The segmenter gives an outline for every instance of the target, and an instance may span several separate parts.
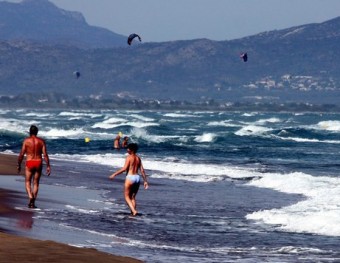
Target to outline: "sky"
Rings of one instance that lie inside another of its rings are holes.
[[[252,35],[266,31],[277,30],[312,23],[319,23],[340,16],[340,0],[48,0],[58,7],[70,11],[77,11],[82,13],[89,25],[102,27],[119,34],[127,36],[132,33],[140,34],[144,42],[157,42],[206,38],[213,40],[230,40]],[[7,2],[21,2],[21,0],[7,0]]]

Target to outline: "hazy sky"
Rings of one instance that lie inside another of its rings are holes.
[[[207,38],[213,40],[228,40],[251,35],[266,31],[291,27],[309,23],[322,22],[340,16],[340,0],[49,0],[57,6],[66,10],[82,12],[88,24],[106,28],[118,34],[127,35],[131,33],[137,33],[141,35],[144,42],[153,42],[177,40],[184,40],[198,38]],[[6,0],[10,2],[21,2],[21,0]]]

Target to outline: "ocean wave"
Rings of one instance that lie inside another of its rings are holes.
[[[6,114],[10,112],[10,110],[0,109],[0,114]]]
[[[97,214],[101,212],[98,210],[93,210],[86,208],[82,208],[71,205],[67,205],[65,206],[67,209],[71,209],[70,210],[85,214]]]
[[[164,159],[148,158],[143,160],[143,165],[153,178],[173,179],[186,181],[205,182],[220,181],[228,179],[240,179],[257,177],[262,175],[251,169],[249,169],[235,166],[207,164],[187,162],[168,156]],[[122,167],[124,164],[126,155],[119,153],[107,153],[105,154],[81,155],[58,154],[51,155],[51,159],[61,160],[65,160],[98,164],[112,167],[114,159],[114,167]]]
[[[277,209],[258,211],[247,215],[247,219],[251,219],[268,224],[277,226],[280,230],[293,232],[317,234],[331,236],[340,236],[340,178],[320,176],[316,177],[304,173],[297,172],[288,174],[263,174],[261,178],[256,180],[252,180],[248,185],[264,188],[270,188],[281,192],[305,195],[306,199],[293,205]]]
[[[280,138],[281,140],[285,140],[299,142],[304,142],[317,143],[321,143],[336,144],[340,144],[340,141],[334,140],[327,140],[311,139],[307,138],[291,137],[283,137],[275,136],[276,138]]]
[[[74,111],[67,112],[63,111],[65,112],[61,112],[57,115],[61,116],[66,117],[64,116],[68,117],[66,116],[75,117],[87,117],[92,118],[101,117],[102,115],[103,114],[99,114],[83,111],[78,112]]]
[[[132,114],[128,116],[130,116],[130,117],[140,120],[147,122],[153,122],[156,120],[153,118],[151,118],[140,115],[134,114]]]
[[[168,113],[164,114],[165,117],[178,118],[195,118],[200,116],[198,116],[193,114],[183,113]]]
[[[270,117],[272,118],[265,119],[261,119],[255,122],[257,123],[255,124],[264,125],[268,123],[278,123],[282,121],[280,119],[275,117]]]
[[[162,143],[170,140],[177,139],[183,139],[183,136],[173,135],[153,135],[148,133],[145,129],[139,128],[132,128],[130,132],[132,137],[136,139],[141,139],[146,141],[150,143],[150,142],[155,143]]]
[[[7,119],[0,118],[1,126],[0,130],[7,132],[22,134],[28,135],[29,127],[33,124],[37,125],[41,122],[37,121],[27,120],[21,120],[13,119],[5,118]]]
[[[242,136],[256,136],[263,135],[273,130],[273,129],[265,127],[253,125],[248,125],[244,127],[243,127],[239,130],[235,132],[235,135]]]
[[[112,117],[110,118],[105,120],[101,122],[96,123],[91,126],[92,128],[96,128],[109,129],[114,128],[122,124],[122,123],[125,124],[127,123],[127,120],[123,118]]]
[[[233,120],[224,120],[222,121],[216,121],[208,122],[207,126],[215,126],[230,127],[238,127],[241,125],[233,123],[232,124]]]
[[[329,131],[336,132],[340,132],[340,121],[333,121],[329,120],[331,121],[322,121],[317,124],[316,127],[318,129]]]
[[[258,115],[258,112],[252,112],[250,113],[244,113],[240,116],[249,117],[250,117]]]
[[[216,134],[212,133],[204,133],[204,134],[197,136],[196,136],[194,140],[197,142],[201,143],[208,142],[213,142],[217,136]]]
[[[82,128],[76,128],[67,130],[63,129],[55,128],[53,128],[47,131],[44,131],[38,132],[42,135],[40,136],[51,138],[66,138],[70,139],[79,138],[84,138],[82,137],[86,136],[86,131]]]
[[[53,116],[49,113],[45,113],[35,112],[31,112],[29,113],[24,114],[24,116],[29,117],[41,118]]]

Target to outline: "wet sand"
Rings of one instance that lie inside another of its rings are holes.
[[[112,262],[123,263],[142,262],[132,258],[112,255],[107,253],[101,252],[91,248],[79,248],[47,240],[37,240],[11,234],[5,229],[0,229],[0,262],[59,262],[63,263],[88,262]],[[0,219],[5,218],[15,218],[22,217],[22,213],[25,213],[14,209],[11,200],[16,197],[16,193],[5,189],[0,189]],[[0,176],[22,176],[23,174],[18,175],[17,170],[17,156],[12,155],[0,154]],[[23,193],[24,191],[24,184],[23,186]]]

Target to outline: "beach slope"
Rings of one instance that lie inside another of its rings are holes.
[[[98,251],[91,248],[80,248],[46,240],[45,241],[32,239],[24,237],[8,234],[5,229],[0,229],[0,262],[43,262],[74,263],[78,262],[87,263],[97,262],[106,263],[110,262],[125,263],[129,263],[142,262],[132,258],[114,255]],[[18,176],[16,169],[17,160],[17,156],[4,154],[0,154],[0,176],[9,176],[7,175]],[[11,198],[8,198],[11,193],[5,189],[0,189],[0,218],[13,218],[18,211],[15,210],[8,201]]]

